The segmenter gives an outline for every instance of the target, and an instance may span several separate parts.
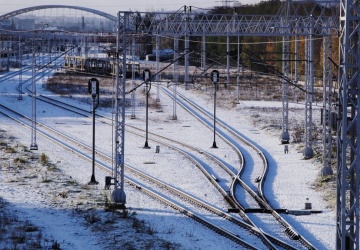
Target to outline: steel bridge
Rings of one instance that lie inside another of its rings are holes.
[[[186,7],[182,11],[165,13],[151,12],[139,12],[119,11],[117,17],[98,11],[82,7],[57,5],[48,5],[26,8],[0,16],[0,20],[35,10],[50,8],[71,8],[90,12],[116,22],[116,45],[117,55],[122,54],[125,61],[126,55],[134,43],[134,34],[156,37],[156,47],[159,48],[160,37],[170,37],[174,39],[174,46],[177,47],[180,39],[185,40],[185,87],[189,80],[189,45],[190,37],[195,36],[202,37],[202,47],[206,47],[206,38],[212,36],[222,36],[227,38],[227,48],[229,52],[229,37],[258,36],[281,36],[283,40],[282,76],[283,80],[282,101],[283,105],[282,114],[283,119],[281,139],[282,143],[288,143],[290,139],[288,131],[288,101],[289,83],[297,83],[297,63],[295,71],[295,79],[290,79],[289,68],[289,56],[291,38],[306,37],[305,54],[306,61],[305,70],[305,92],[306,96],[305,105],[305,148],[304,157],[309,158],[313,157],[312,142],[312,108],[314,84],[314,37],[322,37],[324,42],[324,67],[323,71],[324,97],[324,157],[322,174],[331,174],[332,155],[331,151],[332,145],[330,112],[333,108],[331,93],[332,85],[332,64],[329,58],[332,52],[332,36],[340,34],[339,88],[337,142],[337,206],[336,210],[337,218],[336,249],[359,249],[359,227],[360,139],[360,122],[357,118],[360,110],[358,98],[360,93],[359,76],[360,58],[359,45],[360,5],[359,1],[350,1],[346,0],[334,1],[297,1],[285,0],[276,15],[249,15],[197,13]],[[126,198],[123,185],[124,169],[124,158],[125,106],[122,102],[125,98],[125,78],[120,79],[117,73],[116,104],[115,151],[115,177],[117,181],[113,195],[115,202],[125,204]],[[202,55],[203,66],[207,55]],[[180,55],[175,52],[174,60]],[[118,66],[120,58],[116,57]],[[178,79],[176,73],[173,79]],[[230,68],[227,64],[227,73]]]
[[[116,20],[116,17],[107,13],[97,10],[89,8],[76,6],[60,5],[39,5],[41,6],[36,6],[24,8],[7,13],[3,15],[0,15],[0,21],[8,19],[12,17],[20,15],[25,13],[32,12],[37,10],[58,9],[70,9],[79,10],[95,14],[96,15],[101,16],[110,20],[114,22],[115,24]]]

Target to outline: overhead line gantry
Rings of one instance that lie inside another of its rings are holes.
[[[158,36],[173,37],[175,42],[181,37],[183,37],[185,46],[185,52],[189,51],[189,37],[202,37],[203,45],[201,50],[205,51],[205,43],[206,37],[222,36],[227,38],[231,37],[248,36],[277,36],[284,37],[283,42],[283,74],[287,78],[289,74],[289,45],[291,37],[306,37],[308,41],[307,46],[308,67],[306,67],[306,90],[307,94],[306,115],[306,145],[307,149],[306,152],[310,152],[310,157],[312,157],[311,139],[313,88],[314,90],[313,56],[314,50],[313,41],[314,37],[322,37],[329,36],[334,30],[338,30],[339,16],[338,1],[319,1],[310,3],[307,1],[294,1],[287,0],[276,15],[240,15],[236,13],[230,14],[218,14],[191,12],[191,8],[185,6],[183,11],[174,12],[133,12],[127,11],[118,13],[118,37],[124,40],[130,39],[136,33],[148,36],[155,36],[159,42]],[[283,97],[283,127],[282,140],[287,143],[290,139],[287,133],[288,123],[288,99]],[[189,58],[185,55],[185,88],[187,89],[189,70]],[[283,81],[283,96],[287,96],[288,88],[288,81]],[[120,124],[124,123],[125,114],[123,113],[117,122]],[[125,85],[122,87],[118,86],[118,90],[125,93]],[[125,58],[126,56],[124,46],[121,50]],[[120,107],[116,108],[121,114]],[[117,155],[123,154],[119,151]]]

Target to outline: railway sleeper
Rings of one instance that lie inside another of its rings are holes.
[[[289,235],[290,238],[294,240],[299,240],[300,238],[299,234],[292,229],[291,227],[287,227],[285,230],[285,233]]]

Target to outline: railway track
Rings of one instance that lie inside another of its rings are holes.
[[[31,70],[31,66],[26,66],[21,69],[17,71],[7,73],[0,77],[0,83],[12,78],[19,75],[19,73],[24,73],[30,70]]]
[[[253,246],[253,243],[248,243],[237,235],[240,233],[234,233],[205,219],[203,215],[193,211],[170,199],[163,195],[160,195],[158,191],[154,191],[152,187],[148,187],[133,178],[126,176],[126,182],[134,186],[141,191],[154,198],[162,202],[204,225],[210,229],[248,249],[259,249]],[[252,227],[238,219],[219,210],[214,207],[168,185],[127,165],[126,168],[127,172],[131,172],[153,183],[162,189],[166,188],[170,192],[181,198],[182,200],[186,200],[193,204],[221,217],[222,218],[245,229],[255,235],[260,233],[256,228]],[[91,148],[76,140],[43,124],[38,124],[39,129],[38,132],[52,141],[79,155],[90,162],[92,160],[90,156]],[[19,118],[26,119],[30,124],[30,119],[13,110],[8,108],[3,105],[0,105],[1,111],[2,114],[21,124],[30,128],[32,126],[26,122],[20,120]],[[108,163],[97,161],[97,166],[111,172],[111,167],[109,167]],[[111,161],[111,157],[98,151],[97,155],[108,161]],[[66,138],[69,142],[65,143],[57,138]],[[81,147],[88,152],[86,153],[82,152],[77,148]],[[50,131],[48,132],[41,131],[44,129]],[[14,115],[18,116],[18,118],[12,117]],[[7,113],[3,111],[7,109]],[[13,115],[8,114],[13,112]]]
[[[49,66],[42,68],[42,70],[36,70],[34,75],[35,79],[35,82],[41,79],[55,69],[58,69],[61,64],[61,60],[56,60],[55,63],[55,65]],[[21,94],[26,94],[21,90],[23,85],[27,83],[29,84],[26,87],[29,93],[30,92],[32,91],[29,88],[29,87],[32,83],[32,77],[29,77],[28,79],[19,83],[17,87],[17,91],[23,93]],[[48,61],[44,63],[47,65],[50,61]]]
[[[189,145],[175,141],[160,135],[153,133],[149,133],[153,136],[149,139],[151,140],[165,146],[186,154],[183,149],[174,148],[173,143],[179,144],[188,149],[190,149],[194,152],[199,152],[204,155],[216,162],[216,164],[226,171],[232,179],[236,179],[242,183],[244,183],[236,175],[233,171],[228,168],[225,164],[209,153]],[[90,117],[91,112],[75,106],[61,102],[45,96],[39,96],[39,99],[46,102],[56,106],[64,108],[70,111],[86,117]],[[261,234],[262,240],[270,249],[275,249],[275,245],[274,247],[273,244],[280,246],[285,249],[298,249],[294,247],[280,239],[273,237],[257,228],[254,232],[258,234]],[[204,174],[213,184],[219,191],[232,207],[238,207],[242,208],[241,204],[234,202],[234,201],[223,188],[221,188],[216,180],[213,175],[205,170],[199,163],[195,161],[194,163]],[[240,209],[239,212],[241,217],[248,223],[250,228],[256,228],[255,224],[253,223],[245,213],[246,209]],[[127,131],[137,135],[143,137],[144,131],[140,129],[133,126],[126,125]],[[105,116],[98,115],[104,120],[99,120],[103,123],[107,123],[104,119],[110,123],[111,119]],[[258,203],[263,201],[252,191],[252,196],[259,200]],[[162,138],[163,140],[167,140],[168,142],[161,141],[157,138]],[[242,157],[241,153],[239,151],[239,157]],[[192,157],[187,156],[191,161]],[[127,169],[128,171],[132,171],[132,169]],[[137,130],[135,132],[130,130]]]
[[[214,156],[206,152],[192,146],[172,140],[163,136],[158,135],[154,133],[150,133],[152,136],[150,140],[179,152],[184,155],[198,167],[215,187],[216,187],[224,198],[232,207],[236,206],[233,201],[229,196],[227,191],[219,185],[214,175],[208,172],[205,167],[186,152],[188,151],[173,146],[174,143],[180,145],[184,148],[193,150],[191,152],[197,152],[201,155],[204,155],[209,158],[228,172],[230,180],[234,173],[227,168],[223,162],[222,162]],[[286,249],[295,249],[276,238],[269,235],[264,235],[259,228],[257,228],[253,225],[247,223],[243,223],[239,220],[220,210],[198,202],[197,199],[186,197],[183,198],[217,215],[227,219],[233,223],[251,231],[251,233],[256,235],[271,249],[275,249],[271,242],[276,242],[277,245],[282,245]],[[91,112],[72,105],[61,102],[45,96],[39,96],[39,100],[43,101],[78,114],[90,118]],[[140,137],[144,137],[144,130],[132,126],[126,125],[127,131]],[[180,195],[167,185],[156,180],[150,180],[160,186],[164,187],[171,192],[178,196],[184,196],[184,194]],[[127,167],[125,171],[131,171],[142,177],[143,177],[140,171]],[[105,124],[104,118],[108,122],[111,122],[110,118],[103,116],[99,116],[104,119],[100,121]],[[241,211],[242,216],[247,222],[248,220],[246,215]],[[150,179],[147,176],[147,181]],[[161,141],[157,138],[163,139]],[[271,241],[268,241],[270,237]]]
[[[270,241],[286,249],[297,249],[290,245],[280,240],[265,233],[261,230],[257,228],[251,223],[248,220],[245,227],[251,228],[253,234],[263,237],[262,241],[271,249],[275,249],[275,248]],[[242,162],[239,173],[235,174],[219,161],[216,163],[220,166],[231,176],[233,176],[233,181],[231,186],[231,190],[237,185],[233,185],[239,183],[246,187],[241,179],[242,167],[244,165],[244,161],[242,158],[241,162]],[[252,196],[256,199],[259,204],[269,212],[271,212],[272,208],[266,205],[266,203],[262,204],[262,203],[264,200],[263,194],[258,196],[253,192]],[[217,187],[218,189],[229,202],[233,207],[235,202],[228,198],[228,194],[221,187]],[[212,181],[215,186],[219,186],[215,180],[213,175],[209,173],[206,170],[202,170],[209,180]],[[85,116],[89,116],[89,111],[78,109],[77,113]],[[40,95],[39,99],[47,99],[47,102],[53,102],[53,106],[54,104],[55,100],[49,101],[51,99]],[[206,152],[202,151],[201,154],[206,154],[208,158],[212,158],[213,161],[216,157],[212,156]],[[260,180],[266,180],[266,167],[265,170],[261,176]],[[154,141],[163,145],[167,145],[165,143],[153,138],[150,139]],[[74,112],[74,108],[69,104],[67,109]],[[259,181],[259,189],[260,191],[263,185],[263,181]],[[219,212],[211,211],[214,213],[216,213],[220,216],[224,216],[225,213],[221,212],[219,215]],[[61,107],[65,104],[60,104],[62,102],[55,101],[59,103],[54,105]],[[259,153],[266,163],[266,157],[260,152]],[[295,231],[290,228],[290,232],[287,228],[285,232],[292,233]],[[161,136],[151,133],[155,137],[161,138]],[[200,150],[193,147],[191,150],[196,151]],[[137,130],[141,132],[138,128],[132,127],[132,129]],[[169,140],[173,143],[174,141],[167,138],[162,139]],[[134,171],[130,167],[127,171]],[[187,196],[183,199],[191,200]],[[234,196],[234,191],[231,191],[231,195]],[[241,216],[247,220],[246,216],[243,215]],[[191,148],[191,146],[186,145],[187,148]],[[235,205],[241,208],[240,204]],[[101,117],[104,119],[109,119],[106,117]],[[129,130],[130,126],[127,126],[127,130]],[[196,164],[200,169],[200,164]],[[247,191],[251,193],[251,188]],[[315,248],[307,247],[310,249],[314,249]],[[241,157],[241,153],[238,153],[240,157]],[[142,136],[139,133],[138,136]],[[157,185],[161,185],[158,182]],[[202,206],[199,203],[198,206]],[[244,227],[244,224],[241,226]],[[247,210],[243,208],[243,210]],[[259,193],[262,194],[262,192]],[[236,198],[235,201],[236,204]],[[206,209],[209,210],[209,208]]]
[[[240,177],[243,169],[243,163],[240,167],[240,170],[237,174],[230,170],[222,163],[219,160],[215,163],[220,166],[232,177],[233,181],[230,187],[230,197],[224,189],[219,186],[213,174],[209,173],[201,167],[201,164],[195,163],[198,167],[220,192],[232,207],[236,207],[240,208],[239,212],[241,217],[252,227],[256,227],[246,214],[251,209],[245,208],[235,199],[230,198],[235,196],[235,188],[238,183],[248,192],[259,205],[258,209],[262,209],[276,218],[282,223],[282,218],[276,214],[277,212],[268,205],[263,199],[261,195],[257,195],[255,191],[248,187]],[[73,112],[76,108],[75,112],[83,116],[90,117],[90,112],[80,108],[54,100],[45,96],[39,96],[40,100],[44,101]],[[297,249],[289,244],[280,239],[274,237],[270,237],[269,234],[264,234],[262,239],[271,249],[276,247],[271,244],[275,244],[287,249]],[[295,240],[299,240],[298,234],[296,232],[292,227],[284,223],[283,226],[286,227],[285,232]],[[171,142],[174,143],[175,141],[153,133],[149,133],[155,137],[150,139],[160,144],[172,147],[170,144],[162,142],[154,138],[162,138]],[[208,159],[209,158],[215,159],[215,156],[208,154],[208,153],[193,147],[186,145],[185,147],[189,148],[194,151],[201,151],[201,154],[207,154]],[[261,176],[260,180],[265,180],[267,168],[264,166],[264,171]],[[264,162],[266,163],[266,158],[259,150],[258,153]],[[127,130],[129,133],[129,128],[139,130],[137,131],[143,132],[143,130],[133,127],[127,125]],[[262,190],[263,185],[263,181],[259,181],[259,190]],[[239,157],[242,158],[242,153],[235,147],[234,147],[238,152]],[[107,116],[99,116],[103,119],[111,120]],[[257,231],[263,233],[258,228]],[[307,245],[307,242],[301,244]],[[313,249],[310,246],[306,248]],[[138,136],[142,136],[141,134],[137,134]],[[244,162],[243,158],[240,162]],[[225,136],[223,140],[226,140]],[[107,122],[101,121],[105,123]]]
[[[230,193],[238,207],[242,209],[246,212],[253,211],[260,211],[257,206],[255,209],[251,208],[247,210],[244,205],[241,204],[240,199],[237,198],[236,189],[239,185],[256,201],[263,213],[269,214],[275,218],[284,229],[284,232],[294,241],[299,241],[306,249],[316,249],[310,242],[293,228],[277,211],[277,209],[272,208],[270,204],[267,200],[263,192],[269,166],[264,153],[258,147],[243,136],[240,132],[228,125],[220,119],[217,119],[217,124],[222,128],[217,130],[217,134],[226,138],[230,141],[240,150],[240,146],[236,146],[235,138],[252,149],[255,153],[251,154],[261,159],[262,171],[258,170],[255,175],[247,174],[244,179],[244,174],[246,162],[250,162],[248,157],[242,159],[242,163],[239,170],[230,187]],[[177,93],[178,103],[184,108],[199,118],[199,120],[212,129],[213,114],[198,105],[181,94]],[[170,97],[172,97],[172,93],[167,88],[163,87],[161,89]],[[253,168],[256,167],[256,164],[260,165],[258,161],[250,159],[253,163]],[[252,188],[254,179],[255,179],[258,184],[256,189]],[[206,116],[208,120],[203,119]]]

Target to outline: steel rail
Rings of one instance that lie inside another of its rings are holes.
[[[257,194],[240,179],[241,175],[242,169],[240,169],[238,175],[234,179],[229,192],[233,192],[234,188],[237,182],[246,190],[249,192],[249,193],[258,203],[261,206],[277,220],[285,229],[285,233],[293,240],[297,240],[307,248],[310,249],[316,249],[313,245],[300,234],[277,212],[271,206],[266,199],[263,192],[263,187],[266,179],[266,175],[268,171],[268,162],[264,154],[259,148],[239,134],[239,132],[234,130],[231,126],[229,126],[224,122],[218,118],[218,124],[221,124],[225,128],[233,135],[237,137],[256,150],[262,159],[264,168],[261,177],[259,177],[258,189],[259,195]],[[212,114],[197,105],[193,102],[189,100],[185,96],[178,93],[178,96],[206,115],[212,117]],[[165,89],[163,86],[162,90],[169,95],[172,95],[163,89]]]
[[[212,183],[220,192],[224,197],[233,207],[236,206],[241,208],[240,213],[241,217],[243,217],[245,221],[250,222],[254,228],[253,223],[249,219],[244,212],[243,214],[244,209],[238,202],[234,201],[231,197],[235,197],[232,191],[230,197],[218,184],[206,170],[197,162],[192,159],[191,157],[187,156],[190,160],[194,161],[194,164],[199,168]],[[235,183],[235,181],[239,181],[246,190],[252,195],[254,199],[261,203],[261,199],[249,188],[245,185],[241,179],[234,176],[233,179],[234,180],[231,186],[234,187],[233,183]],[[274,237],[270,240],[280,245],[286,249],[293,249],[291,246]],[[64,103],[44,96],[41,97],[49,100],[45,102],[54,101],[61,104],[50,103],[57,106],[63,108]],[[82,112],[89,113],[89,111],[67,104],[64,104],[70,107],[75,108],[82,111]],[[271,248],[273,247],[266,239],[264,235],[263,242]],[[172,145],[161,143],[169,147],[174,148]],[[179,149],[175,149],[177,150],[185,154],[187,153]],[[76,112],[77,113],[84,116],[88,116],[87,114],[83,114]],[[224,169],[229,169],[224,165],[221,167]],[[64,108],[73,112],[75,112],[69,108]],[[103,116],[105,119],[110,119],[104,116]],[[161,137],[169,140],[171,140],[165,137]],[[287,231],[293,232],[293,230],[289,230]],[[158,142],[156,139],[151,139]],[[230,175],[233,176],[232,172],[228,174],[232,174]],[[142,135],[137,134],[141,137]],[[221,166],[222,164],[217,163]],[[227,138],[222,138],[225,140]],[[266,208],[269,210],[269,207]],[[199,150],[195,148],[195,150]],[[241,151],[240,154],[242,156]]]
[[[230,196],[229,196],[227,192],[222,189],[219,185],[205,169],[195,160],[184,151],[173,146],[167,143],[161,142],[151,137],[151,140],[167,146],[182,153],[199,168],[210,181],[219,191],[224,197],[227,202],[233,207],[239,207],[241,208],[239,212],[240,216],[249,224],[248,228],[253,228],[252,233],[256,234],[271,250],[276,248],[267,240],[269,239],[276,244],[281,246],[287,249],[295,249],[281,240],[271,236],[271,235],[264,233],[258,228],[255,227],[248,217],[243,211],[246,210],[238,203],[234,203],[234,199]],[[194,199],[185,198],[206,209],[218,215],[223,217],[223,215],[219,215],[218,212],[214,211],[212,207],[207,206],[194,201]],[[156,135],[155,133],[150,133],[153,135],[158,136],[171,141],[196,150],[196,151],[200,151],[199,150],[183,143],[177,142],[173,140],[167,138],[163,136]],[[61,107],[61,102],[56,100],[52,100],[52,98],[46,97],[47,101],[48,102],[56,106]],[[71,105],[64,103],[67,107],[64,109],[74,112],[83,116],[89,116],[80,112],[71,110]],[[224,165],[221,162],[217,161],[218,164],[229,171],[229,174],[234,177],[233,173]],[[85,113],[89,113],[89,111],[74,106],[72,107],[80,110]],[[126,170],[135,171],[135,169],[125,166]],[[232,219],[230,221],[234,223],[239,225],[237,220]],[[96,153],[101,156],[108,157],[108,156],[98,152]],[[127,130],[129,132],[137,135],[142,137],[144,136]],[[168,190],[175,192],[171,187],[167,187]],[[139,171],[137,171],[137,175],[144,176]],[[156,183],[161,186],[163,186],[166,184],[160,183]],[[142,130],[135,127],[131,127],[134,129]],[[223,218],[229,219],[228,215]],[[50,99],[51,100],[57,103],[51,103]],[[111,119],[109,118],[103,116],[105,119]],[[205,154],[209,154],[203,151],[201,152]],[[153,180],[152,180],[154,182],[158,182]]]
[[[126,177],[126,181],[130,184],[137,187],[140,190],[186,215],[204,225],[219,234],[249,249],[259,249],[254,247],[249,243],[248,243],[235,234],[227,230],[217,226],[198,215],[173,202],[149,189],[128,177]],[[246,223],[239,220],[215,208],[172,187],[129,166],[126,166],[127,169],[161,186],[166,188],[178,196],[183,196],[183,198],[208,210],[215,214],[240,226],[255,235],[259,234],[259,230]],[[72,147],[42,131],[37,131],[42,135],[51,140],[63,146],[87,160],[91,160],[89,156]],[[40,126],[49,130],[54,133],[63,137],[78,145],[81,145],[89,150],[91,148],[74,139],[43,124],[39,124]],[[17,122],[30,128],[31,126],[21,121],[2,111],[0,112],[4,115]],[[31,119],[1,104],[0,107],[16,114],[26,119],[30,120]],[[111,168],[105,164],[97,161],[97,165],[110,172]],[[112,158],[100,152],[96,153],[110,160]]]
[[[197,166],[220,192],[224,197],[227,202],[234,207],[236,205],[231,197],[229,197],[228,193],[221,188],[218,184],[212,177],[201,165],[185,152],[183,150],[179,149],[174,149],[184,154]],[[69,107],[78,109],[87,114],[83,114],[79,112],[71,110],[70,108],[65,108],[65,109],[79,114],[83,116],[88,116],[89,111],[58,101],[44,96],[41,97],[48,100],[41,100],[50,103],[59,107],[64,108],[62,105],[64,105],[69,106]],[[260,232],[260,237],[262,237],[262,241],[272,249],[274,249],[272,245],[262,233],[258,228],[255,232]],[[245,215],[242,210],[240,210],[240,214],[243,219],[248,222],[250,222],[249,218]],[[273,237],[273,239],[272,240],[278,244],[280,244],[284,245],[284,243],[280,240]],[[229,171],[228,168],[219,161],[217,161],[220,166],[221,164],[223,169],[227,169]],[[174,140],[169,139],[165,137],[162,138],[175,142]],[[172,145],[166,144],[169,147],[175,148]],[[291,247],[287,245],[286,249],[291,249]],[[230,172],[230,176],[234,176],[232,172]],[[252,227],[254,227],[255,226],[251,223],[250,223]],[[164,145],[166,145],[162,142],[159,142]],[[180,142],[183,146],[186,144],[181,143]],[[196,149],[194,150],[198,151],[200,150]],[[104,117],[108,119],[110,118]],[[141,136],[143,135],[138,135]]]

